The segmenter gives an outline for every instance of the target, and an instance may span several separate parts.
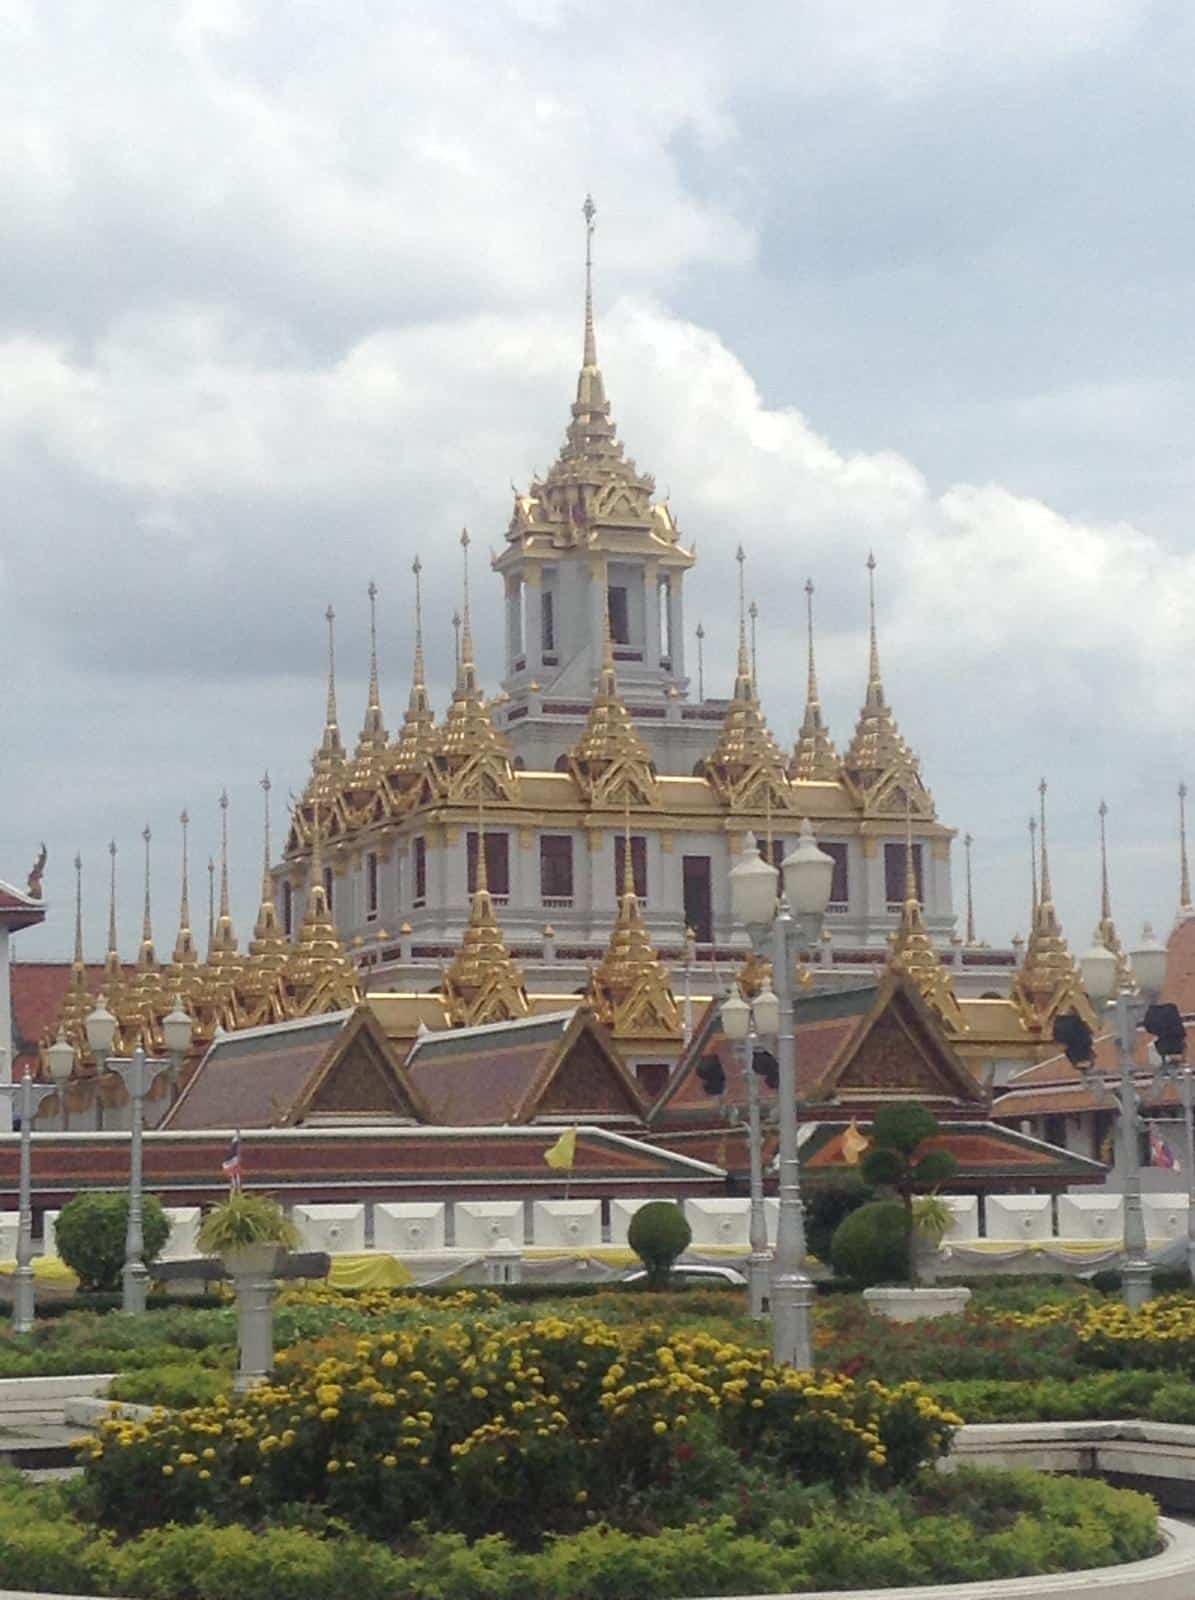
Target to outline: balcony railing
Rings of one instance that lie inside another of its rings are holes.
[[[546,910],[559,911],[572,909],[574,904],[574,897],[570,895],[561,896],[543,895],[541,899],[542,907]]]

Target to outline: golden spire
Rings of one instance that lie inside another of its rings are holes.
[[[1122,945],[1112,916],[1107,857],[1106,818],[1109,809],[1102,798],[1098,808],[1101,870],[1101,910],[1096,932],[1099,941],[1116,958],[1119,987],[1131,989],[1134,985],[1132,969]]]
[[[591,975],[585,997],[595,1013],[617,1038],[677,1039],[682,1035],[682,1018],[670,985],[668,970],[658,957],[644,923],[635,886],[629,803],[624,802],[623,881],[617,917],[603,959]]]
[[[750,619],[750,653],[752,682],[758,692],[757,643],[756,634],[759,608],[756,602],[753,598],[748,608],[748,612]]]
[[[74,867],[76,880],[75,893],[75,931],[73,969],[85,974],[82,909],[82,856],[77,852],[74,861]]]
[[[350,1008],[359,1003],[360,993],[352,964],[345,952],[331,915],[325,890],[322,857],[322,830],[318,800],[313,812],[307,905],[296,943],[290,948],[285,973],[288,1012],[293,1016],[306,1016]]]
[[[317,802],[326,806],[339,796],[345,774],[346,759],[338,722],[335,676],[335,611],[330,603],[325,612],[327,631],[327,690],[325,722],[321,741],[312,758],[312,771],[296,811],[296,824],[301,816],[308,829],[310,825],[311,808]],[[305,828],[296,827],[297,843],[304,843]]]
[[[906,801],[905,894],[899,923],[892,940],[889,965],[907,977],[954,1034],[966,1031],[966,1025],[956,998],[951,976],[940,960],[924,922],[916,875],[916,862],[913,846],[911,802]]]
[[[473,652],[468,553],[471,539],[465,529],[460,536],[463,561],[464,586],[460,660],[453,698],[440,733],[436,762],[438,785],[443,799],[456,804],[474,803],[488,789],[490,794],[511,800],[517,796],[517,784],[507,742],[495,726],[479,683]]]
[[[71,966],[69,985],[59,1013],[56,1026],[46,1032],[43,1041],[44,1046],[50,1044],[60,1031],[74,1047],[78,1058],[87,1053],[85,1022],[87,1016],[94,1006],[94,1000],[90,992],[84,955],[82,905],[82,858],[77,852],[74,860],[75,880],[75,910],[74,955]]]
[[[1027,1025],[1045,1033],[1059,1012],[1074,1009],[1092,1026],[1095,1021],[1076,966],[1066,941],[1054,907],[1048,857],[1045,802],[1047,787],[1044,777],[1039,784],[1040,877],[1040,898],[1035,907],[1032,926],[1023,961],[1013,980],[1011,997],[1018,1006]]]
[[[435,722],[426,687],[424,658],[421,581],[422,563],[416,555],[411,568],[415,582],[415,640],[411,688],[403,725],[391,755],[390,769],[400,793],[416,794],[419,781],[433,762],[437,748]]]
[[[1039,903],[1037,868],[1037,848],[1036,837],[1038,824],[1035,815],[1029,815],[1028,824],[1031,851],[1031,904],[1030,927],[1032,927],[1037,914]]]
[[[965,945],[972,948],[976,943],[973,897],[972,868],[972,855],[973,837],[968,831],[964,837],[966,888],[966,928]]]
[[[813,604],[814,585],[810,577],[805,584],[807,619],[807,645],[808,655],[806,704],[803,721],[789,766],[789,777],[796,782],[836,782],[840,776],[841,764],[835,747],[823,722],[816,673],[814,651]]]
[[[228,815],[229,799],[226,790],[222,790],[219,799],[221,815],[220,887],[218,914],[213,915],[213,897],[215,878],[215,864],[209,857],[209,919],[211,927],[208,953],[194,996],[194,1011],[200,1038],[211,1037],[217,1027],[231,1029],[241,1025],[236,1010],[236,984],[243,970],[245,958],[239,952],[230,909],[228,851]]]
[[[291,945],[279,926],[273,894],[273,883],[271,874],[270,813],[271,781],[267,770],[260,781],[263,797],[263,869],[260,905],[246,961],[236,980],[237,1012],[241,1027],[253,1027],[284,1019],[291,1014],[282,979],[290,957]]]
[[[722,801],[733,811],[762,810],[765,804],[777,805],[786,812],[793,808],[793,797],[781,753],[762,714],[750,668],[747,641],[744,572],[745,555],[741,544],[735,554],[738,565],[739,632],[736,676],[732,698],[724,718],[716,746],[704,765],[705,775]]]
[[[443,998],[453,1027],[471,1026],[504,1021],[529,1014],[530,1007],[521,970],[508,954],[489,891],[485,854],[484,813],[479,796],[475,884],[469,920],[460,947],[443,977]]]
[[[585,314],[583,356],[583,365],[595,369],[597,364],[592,292],[592,240],[595,228],[594,221],[596,210],[591,194],[587,194],[581,210],[586,224],[585,284]]]
[[[1188,859],[1185,812],[1185,803],[1188,793],[1185,781],[1180,783],[1178,789],[1179,811],[1180,870],[1180,892],[1179,915],[1180,919],[1195,913],[1191,897],[1191,884]]]
[[[172,994],[179,994],[184,1004],[191,1010],[190,1003],[202,982],[202,973],[190,923],[188,845],[189,816],[185,807],[179,818],[182,836],[181,884],[180,897],[179,924],[166,986]]]
[[[230,906],[228,843],[228,820],[229,798],[225,788],[219,798],[221,817],[220,882],[219,912],[214,931],[214,948],[222,957],[237,956],[237,942],[231,919]]]
[[[142,934],[135,974],[125,989],[118,1014],[126,1049],[139,1043],[151,1054],[158,1048],[160,1037],[159,1026],[160,1018],[169,1007],[164,998],[163,973],[157,961],[153,944],[150,895],[150,850],[152,835],[148,822],[142,832],[144,847],[144,900]]]
[[[211,959],[215,938],[215,876],[216,870],[214,857],[209,855],[207,863],[208,887],[208,932],[207,939],[208,955],[207,960]]]
[[[138,967],[143,971],[157,968],[152,933],[150,869],[150,849],[152,834],[148,821],[141,834],[144,844],[144,892],[142,936],[138,959]]]
[[[384,750],[388,737],[384,722],[380,698],[376,614],[376,602],[379,591],[375,582],[371,580],[367,590],[370,613],[370,665],[367,707],[357,754],[366,745],[378,750]]]
[[[863,792],[865,811],[904,809],[906,799],[910,797],[920,816],[933,817],[932,801],[924,787],[915,756],[899,732],[884,693],[880,671],[876,617],[874,553],[869,553],[867,564],[869,597],[869,665],[865,701],[842,764],[851,781]]]
[[[568,770],[592,807],[606,807],[633,798],[637,804],[655,805],[659,796],[656,776],[649,752],[635,727],[618,689],[608,610],[603,611],[603,645],[602,662],[586,726],[568,757]]]
[[[108,847],[110,859],[110,886],[107,948],[102,981],[104,993],[109,1007],[117,1014],[125,985],[125,979],[117,945],[116,892],[116,865],[118,849],[115,841],[111,840]]]
[[[350,819],[360,825],[371,820],[371,812],[384,783],[389,760],[388,737],[380,701],[376,617],[377,585],[371,580],[367,590],[370,610],[370,665],[367,707],[351,765],[347,770],[343,782]]]
[[[325,728],[321,748],[329,754],[343,755],[343,748],[339,730],[336,697],[335,674],[335,647],[334,632],[335,612],[330,602],[324,614],[328,630],[328,666]]]

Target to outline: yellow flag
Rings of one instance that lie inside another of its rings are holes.
[[[577,1128],[573,1126],[564,1131],[550,1148],[544,1152],[544,1161],[548,1166],[556,1170],[571,1170],[575,1162],[576,1138]]]
[[[853,1116],[851,1121],[842,1138],[843,1157],[846,1164],[853,1166],[858,1164],[860,1156],[867,1148],[870,1142],[866,1136],[858,1129],[856,1120]]]

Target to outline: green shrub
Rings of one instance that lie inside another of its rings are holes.
[[[843,1220],[874,1197],[873,1190],[856,1177],[833,1182],[808,1186],[805,1193],[805,1230],[808,1249],[820,1262],[829,1263],[831,1242],[836,1229]]]
[[[670,1202],[657,1201],[646,1204],[635,1213],[628,1230],[628,1244],[644,1263],[650,1288],[663,1290],[668,1288],[672,1265],[691,1243],[691,1230],[680,1207]]]
[[[1188,1379],[1175,1378],[1159,1383],[1149,1403],[1148,1414],[1152,1419],[1162,1422],[1182,1424],[1195,1424],[1195,1383]],[[1160,1378],[1162,1374],[1149,1374]],[[1107,1376],[1123,1376],[1121,1373]]]
[[[244,1193],[236,1193],[209,1210],[203,1218],[198,1235],[198,1244],[201,1251],[213,1255],[255,1244],[276,1244],[293,1250],[299,1242],[298,1232],[277,1203],[266,1196]]]
[[[189,1363],[167,1363],[120,1373],[112,1380],[107,1392],[110,1399],[143,1405],[160,1405],[173,1410],[210,1403],[220,1396],[232,1393],[232,1373]]]
[[[76,1195],[60,1212],[56,1227],[57,1248],[62,1261],[77,1274],[84,1289],[111,1291],[120,1288],[125,1256],[125,1241],[128,1217],[128,1196],[123,1193],[100,1192]],[[170,1224],[156,1196],[144,1195],[143,1200],[143,1259],[147,1267],[157,1258],[169,1238]]]
[[[1195,1386],[1179,1381],[1167,1386],[1162,1374],[1148,1371],[1078,1373],[1073,1379],[1007,1380],[969,1379],[951,1382],[935,1382],[930,1386],[934,1397],[969,1423],[990,1423],[1130,1418],[1148,1414],[1160,1420],[1195,1421]],[[1185,1409],[1193,1414],[1168,1416],[1157,1409],[1164,1388],[1173,1387],[1175,1409]]]
[[[883,1105],[876,1113],[872,1127],[872,1146],[862,1158],[861,1169],[862,1177],[873,1186],[894,1190],[903,1207],[906,1233],[911,1246],[914,1230],[914,1195],[932,1190],[955,1175],[958,1161],[947,1150],[923,1148],[940,1131],[938,1121],[927,1108],[914,1101]],[[912,1283],[915,1271],[915,1256],[911,1248],[905,1252],[906,1277]]]
[[[852,1212],[836,1229],[831,1242],[830,1256],[835,1273],[865,1287],[877,1284],[900,1282],[908,1278],[909,1239],[906,1214],[902,1204],[894,1201],[872,1201]]]

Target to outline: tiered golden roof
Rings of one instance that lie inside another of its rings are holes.
[[[665,965],[659,960],[643,920],[635,890],[632,854],[628,830],[624,851],[624,881],[617,919],[601,963],[591,977],[586,997],[599,1019],[608,1026],[615,1037],[680,1039],[683,1025]]]
[[[214,922],[202,978],[194,998],[194,1015],[201,1037],[210,1038],[218,1028],[230,1030],[238,1026],[236,1011],[236,986],[244,966],[244,958],[240,952],[230,912],[227,815],[229,802],[226,790],[222,791],[219,802],[221,811],[221,853],[219,913]]]
[[[76,878],[75,897],[75,928],[74,951],[68,988],[55,1027],[47,1030],[42,1042],[42,1052],[57,1036],[60,1029],[74,1048],[77,1066],[88,1054],[86,1035],[86,1017],[95,1006],[95,998],[89,987],[83,945],[82,912],[82,858],[76,853],[74,864]]]
[[[1073,1010],[1094,1027],[1095,1019],[1055,910],[1049,869],[1045,812],[1046,785],[1044,778],[1039,786],[1041,871],[1040,898],[1034,909],[1033,922],[1023,962],[1013,981],[1011,997],[1027,1026],[1043,1031],[1050,1027],[1058,1013]]]
[[[496,727],[480,685],[474,657],[469,586],[468,552],[470,540],[467,530],[462,530],[460,541],[464,560],[464,608],[461,641],[461,653],[453,698],[440,733],[436,761],[436,780],[439,797],[452,804],[474,804],[495,799],[515,800],[518,792],[509,746]]]
[[[343,772],[342,790],[349,822],[366,822],[371,819],[378,794],[384,787],[390,760],[389,737],[385,724],[380,697],[376,619],[377,585],[371,580],[367,590],[370,609],[370,664],[367,703],[362,727],[353,756]]]
[[[568,757],[568,769],[590,806],[610,807],[628,804],[653,806],[658,803],[658,783],[648,749],[636,729],[619,692],[607,611],[605,617],[602,664],[586,727]]]
[[[279,925],[274,899],[271,871],[269,794],[272,786],[267,771],[261,781],[264,799],[264,837],[261,900],[247,957],[236,981],[235,1006],[239,1027],[253,1027],[287,1019],[292,1013],[284,981],[292,946]]]
[[[411,689],[402,727],[397,736],[389,759],[390,790],[395,799],[404,807],[417,801],[432,770],[439,745],[439,739],[426,685],[423,645],[421,582],[422,563],[417,555],[411,568],[415,579],[415,639]]]
[[[310,844],[312,819],[316,807],[323,811],[326,829],[331,818],[343,812],[342,788],[347,774],[347,762],[338,722],[335,676],[335,612],[330,603],[325,612],[328,634],[328,655],[325,723],[320,743],[312,758],[312,773],[302,795],[292,811],[291,845]]]
[[[1101,914],[1096,929],[1096,938],[1116,959],[1117,982],[1120,988],[1135,990],[1137,986],[1127,954],[1123,947],[1112,915],[1108,872],[1106,830],[1107,805],[1102,799],[1098,809],[1100,832],[1101,885]]]
[[[941,961],[925,926],[918,889],[912,839],[910,805],[906,815],[905,893],[899,924],[891,943],[889,965],[909,979],[954,1035],[966,1033],[967,1026],[957,1000],[951,975]]]
[[[285,975],[290,1016],[301,1017],[350,1008],[360,1001],[355,971],[345,952],[331,916],[324,887],[321,846],[321,819],[318,802],[312,818],[312,849],[306,913],[296,943],[291,947]]]
[[[195,1017],[195,1000],[203,985],[203,972],[190,923],[188,841],[189,815],[185,808],[180,815],[182,838],[182,850],[179,924],[167,978],[167,988],[172,996],[178,996],[182,1005]]]
[[[165,995],[165,975],[157,959],[153,940],[150,892],[150,855],[151,831],[147,822],[142,834],[145,847],[144,894],[142,934],[135,971],[124,992],[119,1018],[126,1046],[140,1044],[148,1054],[156,1054],[161,1048],[160,1019],[171,1006]]]
[[[743,573],[744,553],[740,545],[736,558],[739,564],[739,637],[737,671],[734,689],[715,748],[704,764],[705,774],[721,801],[734,811],[794,810],[794,798],[781,751],[762,714],[747,651]]]
[[[788,771],[793,782],[837,782],[841,776],[842,763],[823,721],[816,674],[814,652],[812,602],[814,587],[812,580],[808,579],[805,586],[807,601],[808,671],[806,703],[803,720]]]
[[[900,734],[884,694],[879,663],[874,589],[875,555],[869,553],[869,673],[864,705],[841,765],[861,796],[865,813],[904,811],[907,801],[918,816],[933,818],[933,800],[923,784],[917,759]]]
[[[461,1027],[512,1020],[529,1013],[530,1008],[522,972],[506,948],[488,888],[484,832],[479,823],[476,865],[476,883],[469,920],[460,946],[442,981],[444,1001],[452,1026]]]

